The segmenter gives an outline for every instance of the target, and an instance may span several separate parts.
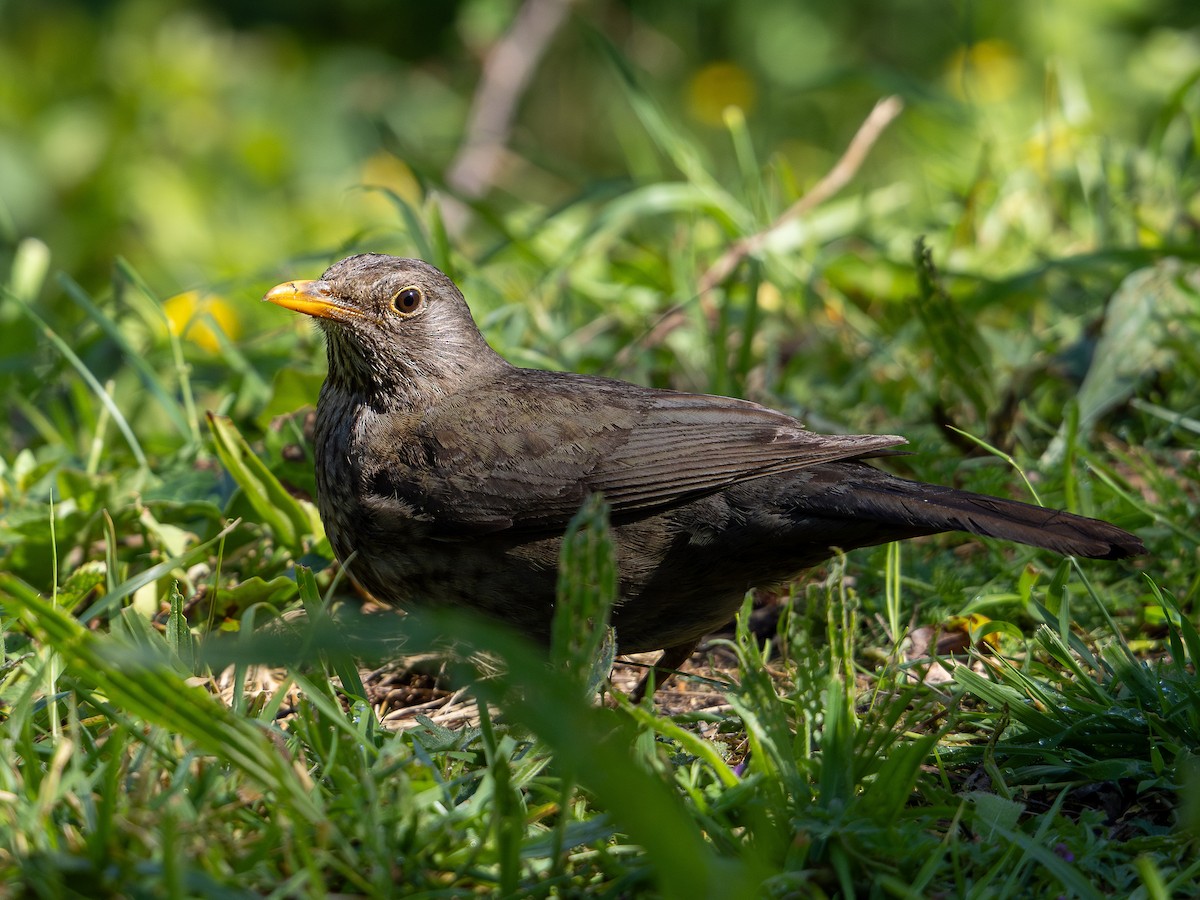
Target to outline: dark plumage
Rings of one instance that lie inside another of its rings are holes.
[[[335,552],[362,585],[382,602],[456,605],[485,612],[545,641],[553,614],[560,535],[588,493],[600,491],[611,505],[621,595],[612,619],[621,653],[666,648],[662,664],[678,666],[702,636],[730,620],[748,588],[782,581],[842,550],[951,530],[1004,538],[1069,554],[1113,560],[1145,552],[1139,538],[1102,521],[891,476],[863,461],[905,442],[895,435],[814,435],[788,415],[743,400],[651,389],[605,378],[515,368],[494,352],[481,335],[460,292],[445,274],[421,261],[367,253],[331,265],[319,281],[288,282],[270,290],[265,299],[316,318],[327,336],[329,371],[318,401],[315,438],[319,510]]]

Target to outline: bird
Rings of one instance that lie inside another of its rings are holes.
[[[366,252],[334,263],[316,280],[290,280],[269,290],[264,300],[313,318],[325,335],[329,369],[317,402],[313,442],[319,514],[337,559],[369,594],[386,605],[455,607],[487,615],[541,642],[549,642],[563,532],[586,498],[598,492],[609,505],[619,592],[611,617],[619,654],[662,650],[655,666],[659,682],[688,659],[702,637],[730,623],[751,588],[781,584],[843,551],[941,532],[962,531],[1084,557],[1117,560],[1146,552],[1141,539],[1109,523],[1061,511],[894,476],[871,463],[906,443],[899,435],[820,435],[786,413],[743,399],[651,388],[605,377],[515,367],[485,340],[462,293],[446,274],[424,261]]]

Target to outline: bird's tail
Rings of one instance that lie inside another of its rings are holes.
[[[844,503],[856,508],[839,510],[844,514],[870,517],[917,534],[956,530],[1009,540],[1050,550],[1062,554],[1101,559],[1119,559],[1145,553],[1145,547],[1138,537],[1104,521],[1014,501],[898,478],[860,464],[851,490],[838,493]]]

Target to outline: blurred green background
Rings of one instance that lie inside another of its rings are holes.
[[[362,187],[379,185],[413,196],[417,179],[436,184],[458,147],[482,57],[510,23],[519,4],[497,0],[428,4],[394,3],[77,2],[7,2],[0,6],[0,222],[6,254],[20,236],[38,236],[52,248],[55,263],[92,288],[107,276],[113,256],[124,256],[163,293],[227,282],[237,286],[287,259],[355,241],[403,250],[404,236],[392,207]],[[909,233],[941,219],[945,204],[964,204],[980,169],[1024,155],[1044,181],[1025,189],[1086,189],[1084,167],[1137,163],[1120,157],[1121,144],[1166,126],[1200,64],[1199,16],[1193,3],[1116,0],[946,4],[765,0],[752,4],[707,1],[691,3],[576,3],[523,96],[496,203],[501,210],[562,202],[604,179],[620,188],[664,175],[599,42],[612,42],[675,122],[711,154],[718,176],[738,177],[720,113],[727,102],[743,106],[759,157],[784,157],[803,187],[825,172],[876,98],[896,91],[908,100],[908,115],[873,154],[860,183],[904,185]],[[1155,208],[1152,197],[1133,195],[1111,200],[1139,204],[1107,223],[1123,241],[1169,241],[1181,210]],[[1077,240],[1104,238],[1100,221],[1084,222]],[[1028,241],[1041,241],[1050,223],[1028,222]]]

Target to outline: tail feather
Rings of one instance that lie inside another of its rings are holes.
[[[1120,559],[1146,553],[1145,547],[1138,537],[1106,522],[1054,509],[898,478],[870,468],[871,476],[855,480],[853,489],[840,494],[861,509],[845,511],[855,515],[864,515],[926,533],[955,530],[1004,539],[1050,550],[1061,554],[1100,559]]]

